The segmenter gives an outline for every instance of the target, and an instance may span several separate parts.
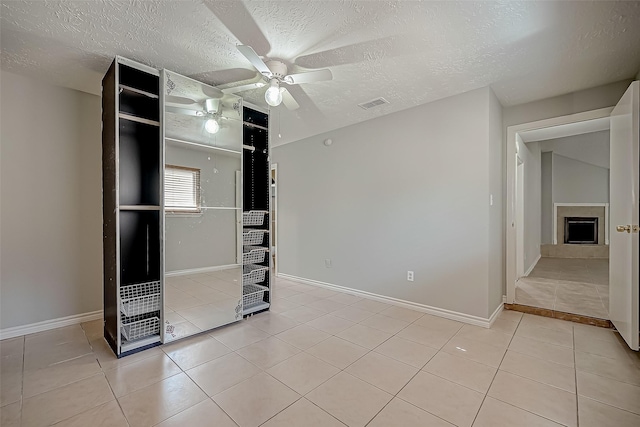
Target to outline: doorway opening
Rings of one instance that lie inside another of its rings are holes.
[[[510,159],[516,160],[508,166],[510,189],[507,238],[507,302],[560,312],[602,319],[609,319],[609,248],[608,233],[609,187],[609,145],[610,109],[603,109],[509,128],[509,136],[513,142]],[[515,245],[509,251],[509,242]]]

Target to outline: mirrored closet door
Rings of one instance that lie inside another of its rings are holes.
[[[169,71],[163,71],[164,107],[164,207],[165,223],[164,236],[165,258],[164,339],[165,343],[233,322],[242,318],[242,276],[241,267],[242,245],[242,141],[243,137],[242,100],[239,96],[225,94],[213,87]]]

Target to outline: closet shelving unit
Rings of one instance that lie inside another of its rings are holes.
[[[270,239],[270,173],[268,127],[268,114],[245,103],[243,110],[243,147],[244,151],[243,160],[243,252],[242,256],[243,270],[243,315],[245,316],[269,309],[270,304],[271,274],[271,259],[269,255]]]
[[[116,57],[103,80],[102,112],[103,126],[103,215],[104,277],[104,337],[118,357],[160,344],[161,338],[163,295],[163,247],[162,243],[163,217],[162,173],[163,169],[162,116],[159,71],[122,57]]]

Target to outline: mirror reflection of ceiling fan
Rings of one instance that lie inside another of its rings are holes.
[[[197,117],[201,117],[205,120],[204,124],[204,128],[208,133],[213,134],[217,133],[220,129],[220,120],[226,118],[222,116],[220,101],[224,94],[220,91],[220,96],[213,98],[208,98],[201,102],[188,98],[177,96],[167,95],[165,99],[167,103],[165,107],[166,111],[171,113]],[[182,105],[181,107],[175,106],[175,104]]]
[[[288,109],[294,110],[300,106],[293,96],[282,84],[291,85],[331,80],[333,75],[329,69],[321,69],[302,73],[288,74],[288,68],[286,64],[280,60],[270,59],[265,62],[257,54],[252,47],[245,45],[238,45],[237,48],[258,71],[263,76],[260,81],[249,84],[222,89],[222,93],[236,93],[262,87],[268,84],[268,88],[265,93],[265,101],[271,106],[277,106],[283,103]]]

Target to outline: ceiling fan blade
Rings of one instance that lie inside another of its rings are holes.
[[[204,116],[204,112],[200,110],[194,110],[183,108],[168,106],[165,107],[165,108],[167,112],[184,115],[200,117]]]
[[[284,77],[283,82],[290,84],[297,84],[314,82],[330,80],[333,78],[332,73],[329,69],[323,69],[321,70],[316,70],[307,72],[288,75]]]
[[[243,54],[260,73],[266,76],[270,77],[272,73],[267,66],[251,47],[246,45],[237,45],[238,50]]]
[[[291,93],[285,88],[281,88],[282,94],[282,101],[286,108],[290,110],[295,110],[299,108],[300,106]]]
[[[221,92],[225,94],[233,94],[239,92],[250,90],[258,88],[265,86],[264,82],[260,81],[261,82],[258,82],[242,85],[226,88],[222,89]]]
[[[219,99],[223,98],[224,95],[223,91],[217,88],[208,86],[202,86],[202,92],[207,96],[214,99]]]
[[[179,96],[167,95],[165,97],[165,101],[169,103],[176,104],[188,105],[195,104],[198,102],[194,100],[189,98]]]

